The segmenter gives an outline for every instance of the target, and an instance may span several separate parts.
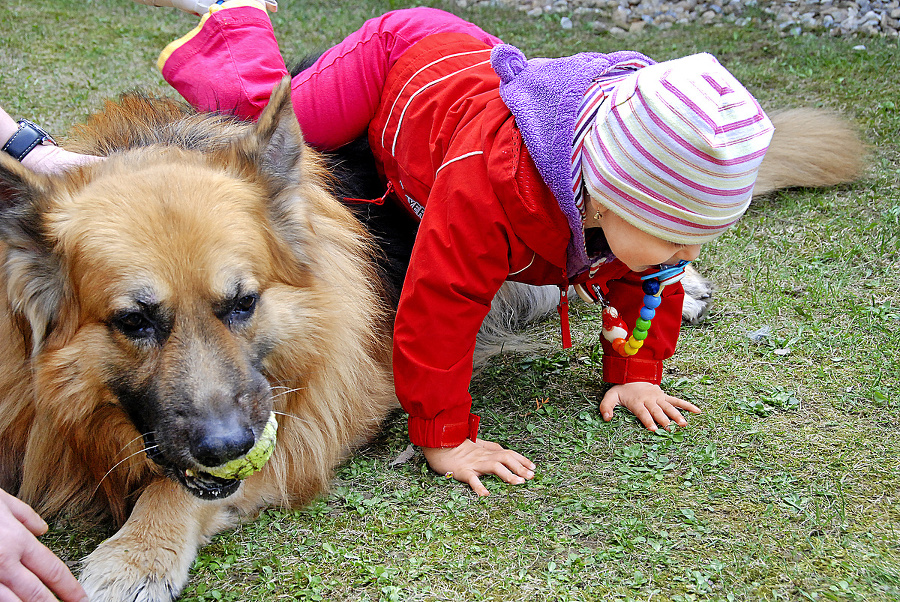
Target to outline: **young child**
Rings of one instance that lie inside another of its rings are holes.
[[[492,473],[510,484],[533,478],[535,465],[524,456],[477,437],[479,418],[471,413],[470,383],[476,332],[504,280],[561,287],[563,309],[570,284],[586,299],[604,303],[603,380],[613,384],[599,405],[603,418],[610,421],[615,405],[625,405],[649,429],[687,424],[679,410],[700,412],[694,405],[661,390],[662,361],[673,354],[679,332],[684,291],[678,281],[684,265],[698,256],[702,244],[716,238],[739,219],[749,205],[757,171],[774,130],[753,96],[710,55],[700,54],[658,64],[637,52],[583,53],[564,58],[527,60],[517,49],[453,15],[429,7],[394,11],[369,21],[292,80],[292,99],[307,142],[321,150],[334,149],[366,133],[391,197],[421,221],[395,322],[394,367],[397,396],[408,414],[411,443],[422,447],[431,469],[469,484],[480,496],[489,494],[478,477]],[[193,31],[166,47],[158,62],[164,78],[200,110],[232,110],[241,117],[254,119],[267,102],[271,88],[287,74],[264,4],[256,0],[231,0],[211,6]],[[138,0],[167,5],[188,0]]]

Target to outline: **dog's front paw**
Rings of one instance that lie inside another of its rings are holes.
[[[199,548],[207,539],[201,532],[200,525],[224,527],[228,525],[221,517],[222,504],[203,503],[186,492],[181,486],[166,478],[159,478],[149,484],[139,498],[129,518],[120,530],[84,559],[80,580],[92,602],[169,602],[179,595],[187,581],[189,569]]]
[[[91,602],[169,602],[178,596],[187,581],[189,567],[194,555],[177,554],[174,550],[158,547],[150,549],[145,543],[120,532],[105,542],[84,559],[80,580]]]
[[[694,268],[689,266],[685,271],[685,275],[681,281],[685,292],[682,313],[683,321],[692,324],[697,324],[703,321],[708,313],[713,293],[713,286],[711,282],[699,274]]]

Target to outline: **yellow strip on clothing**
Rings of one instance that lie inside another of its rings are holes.
[[[202,29],[208,18],[214,13],[224,9],[239,7],[252,7],[267,12],[263,4],[254,0],[229,0],[221,4],[215,4],[211,5],[207,13],[203,14],[198,25],[186,34],[166,46],[161,53],[157,61],[157,68],[161,71],[169,58],[177,49],[185,44],[198,34]]]

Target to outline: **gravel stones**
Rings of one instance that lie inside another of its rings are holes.
[[[739,26],[775,27],[787,35],[799,35],[806,32],[825,33],[832,35],[852,35],[900,37],[900,0],[715,0],[709,1],[691,0],[456,0],[460,7],[484,5],[515,7],[531,16],[538,17],[547,14],[561,16],[560,25],[563,29],[570,29],[580,22],[586,22],[597,31],[618,35],[640,32],[647,28],[663,29],[679,24],[700,23],[713,26],[727,24]]]

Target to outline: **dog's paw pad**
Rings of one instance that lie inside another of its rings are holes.
[[[139,542],[122,538],[117,535],[103,543],[83,561],[79,580],[92,602],[119,602],[123,600],[138,602],[168,602],[177,598],[186,582],[189,565],[194,556],[189,553],[176,554],[159,546],[141,546]]]

